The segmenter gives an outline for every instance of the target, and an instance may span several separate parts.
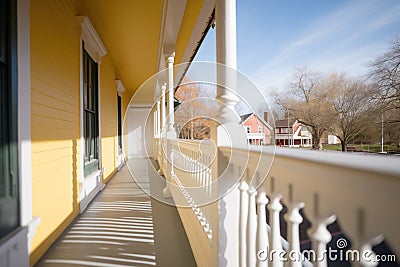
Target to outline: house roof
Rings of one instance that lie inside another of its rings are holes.
[[[249,114],[242,115],[240,116],[241,120],[240,119],[240,124],[242,124],[254,113],[247,113]]]
[[[282,119],[284,120],[276,120],[275,123],[275,127],[278,128],[287,128],[288,124],[288,120],[286,119]],[[294,127],[292,126],[298,121],[295,119],[289,119],[289,122],[290,126],[289,128]]]
[[[252,115],[255,115],[258,120],[265,126],[271,130],[274,128],[261,117],[259,116],[255,113],[247,113],[249,114],[242,115],[240,116],[241,120],[240,123],[241,125],[247,121]]]

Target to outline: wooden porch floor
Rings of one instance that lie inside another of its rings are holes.
[[[177,211],[175,207],[164,204],[146,195],[131,177],[126,166],[118,172],[98,195],[83,214],[79,216],[53,245],[35,266],[39,267],[87,266],[113,267],[140,266],[196,266],[192,252]],[[132,159],[128,163],[136,179],[140,179],[141,186],[155,187],[155,191],[163,188],[162,179],[153,179],[157,174],[146,159]]]

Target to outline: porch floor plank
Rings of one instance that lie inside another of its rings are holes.
[[[108,266],[112,267],[129,266],[196,266],[193,255],[178,213],[175,207],[164,204],[146,195],[130,175],[128,169],[125,165],[110,181],[102,192],[101,191],[83,214],[78,217],[52,246],[35,266],[39,267],[60,266]],[[155,189],[163,187],[163,179],[159,178],[154,168],[157,168],[156,163],[143,159],[132,159],[127,162],[136,178],[139,182],[141,187],[150,187],[150,182]]]

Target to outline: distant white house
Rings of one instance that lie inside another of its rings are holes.
[[[338,136],[332,135],[328,135],[328,144],[332,145],[339,144],[340,144],[340,142],[339,138],[336,137]]]

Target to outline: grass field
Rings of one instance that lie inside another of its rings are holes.
[[[378,153],[376,152],[381,152],[381,145],[378,144],[374,145],[370,145],[364,144],[366,145],[360,145],[348,144],[348,146],[355,147],[357,151],[373,152]],[[400,148],[398,148],[395,146],[388,145],[384,145],[384,151],[390,153],[400,153]],[[340,144],[336,145],[331,145],[323,144],[323,149],[326,150],[330,150],[341,151],[341,146]]]

